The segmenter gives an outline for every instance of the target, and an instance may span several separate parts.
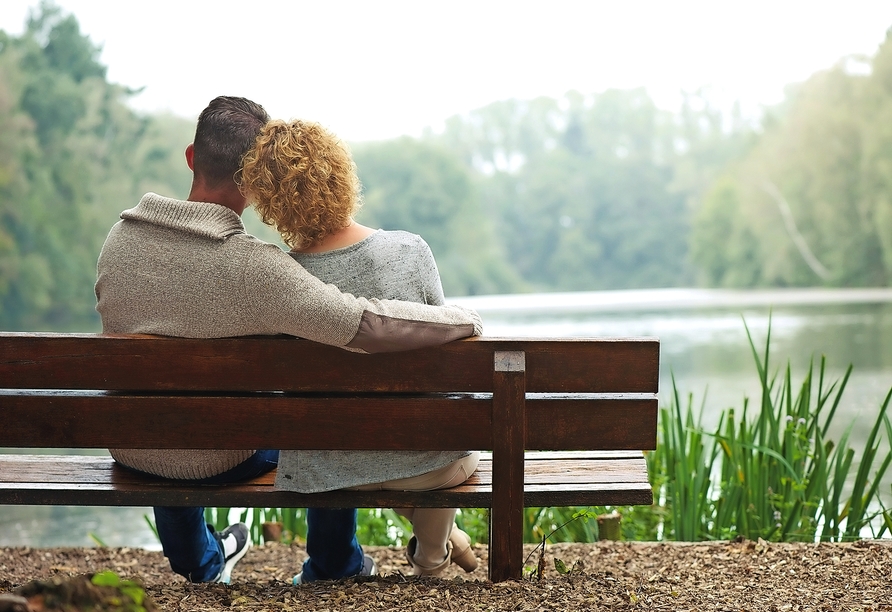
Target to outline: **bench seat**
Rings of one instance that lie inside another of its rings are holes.
[[[273,490],[274,472],[243,484],[196,486],[146,477],[118,466],[109,456],[95,456],[10,454],[0,456],[0,503],[35,505],[92,505],[115,506],[188,505],[230,507],[330,507],[347,506],[370,507],[446,507],[487,508],[492,506],[492,454],[484,453],[476,473],[466,483],[451,489],[423,492],[399,491],[338,491],[310,494]],[[526,454],[524,497],[524,506],[574,506],[650,504],[652,496],[641,451],[616,451],[612,452],[534,452]]]

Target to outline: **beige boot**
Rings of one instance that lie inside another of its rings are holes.
[[[452,550],[453,550],[451,541],[447,541],[446,546],[447,552],[445,560],[435,566],[430,567],[418,564],[414,558],[417,547],[417,540],[415,536],[412,536],[407,544],[406,553],[407,559],[412,569],[412,575],[421,576],[435,576],[440,574],[448,567],[451,562]]]
[[[449,542],[451,546],[451,553],[452,561],[458,565],[467,572],[473,572],[478,566],[478,561],[471,547],[470,538],[467,534],[456,526],[454,526],[450,535]]]

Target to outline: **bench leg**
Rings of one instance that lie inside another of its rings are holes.
[[[490,579],[494,582],[521,578],[523,566],[524,455],[525,435],[525,356],[523,352],[495,352],[495,363],[493,399],[493,491],[490,518],[489,567]]]

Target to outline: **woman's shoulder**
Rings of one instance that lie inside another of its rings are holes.
[[[378,230],[370,237],[391,245],[418,248],[430,248],[425,240],[419,235],[403,230]]]

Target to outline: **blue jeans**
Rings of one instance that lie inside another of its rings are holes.
[[[192,582],[208,582],[216,579],[222,569],[224,560],[222,551],[211,526],[204,522],[204,507],[154,507],[156,526],[164,553],[174,571]],[[363,552],[356,539],[357,509],[309,508],[307,514],[307,551],[309,558],[303,563],[304,582],[336,579],[359,574],[363,566]],[[202,484],[226,484],[256,477],[276,467],[279,451],[258,451],[252,457],[225,473],[205,479],[190,482]]]
[[[363,568],[363,552],[356,538],[357,512],[356,508],[308,508],[307,513],[307,553],[309,558],[303,564],[302,582],[310,582],[318,580],[331,580],[358,575]]]
[[[220,544],[214,536],[214,529],[204,521],[204,507],[154,507],[154,513],[156,526],[164,554],[168,559],[172,570],[192,582],[207,582],[215,580],[220,574],[224,564],[224,555]],[[227,484],[253,478],[267,472],[277,466],[279,450],[260,450],[240,464],[222,474],[203,479],[188,481],[198,484]]]

